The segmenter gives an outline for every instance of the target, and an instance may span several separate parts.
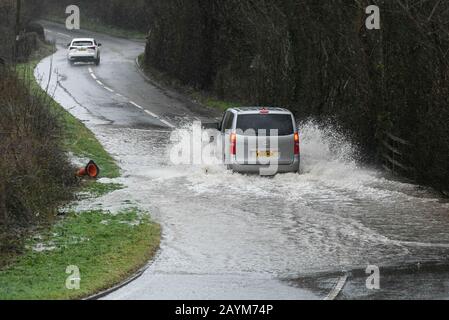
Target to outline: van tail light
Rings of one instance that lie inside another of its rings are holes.
[[[294,135],[294,153],[295,155],[299,155],[300,153],[300,143],[299,134],[297,131]]]
[[[236,134],[234,133],[233,132],[230,136],[230,154],[232,155],[236,155],[237,143]]]

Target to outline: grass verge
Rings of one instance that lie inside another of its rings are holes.
[[[80,22],[80,26],[82,30],[88,30],[105,34],[117,37],[130,39],[141,40],[146,40],[146,35],[140,31],[134,30],[128,30],[109,25],[101,24],[90,19],[82,16]],[[64,24],[66,23],[66,17],[61,17],[53,15],[48,15],[44,17],[45,20],[57,23]]]
[[[113,214],[99,210],[79,212],[71,212],[59,218],[54,225],[39,228],[31,239],[26,240],[26,245],[21,255],[8,257],[11,258],[0,271],[0,299],[76,299],[86,297],[116,285],[130,276],[149,261],[159,246],[161,233],[160,226],[152,222],[147,214],[134,209]],[[105,150],[89,129],[52,99],[48,96],[48,103],[52,110],[60,115],[64,134],[63,140],[65,149],[78,157],[95,160],[102,170],[102,177],[113,178],[119,177],[120,171],[114,160]],[[54,51],[53,46],[45,45],[33,56],[33,61],[18,66],[17,70],[29,87],[33,95],[45,94],[35,79],[32,71],[41,59]],[[122,188],[121,184],[111,183],[106,184],[95,181],[88,181],[82,184],[81,192],[87,193],[89,198],[98,197]],[[79,268],[81,281],[79,290],[69,290],[66,286],[66,281],[70,274],[66,274],[67,267],[72,265]]]
[[[146,214],[141,214],[136,210],[130,210],[114,215],[100,211],[96,211],[77,213],[71,213],[45,233],[28,241],[26,253],[11,267],[0,272],[0,299],[73,299],[82,298],[111,287],[134,273],[152,257],[158,248],[160,233],[159,226],[151,222]],[[80,285],[79,290],[68,290],[65,285],[69,276],[66,272],[68,266],[76,266],[80,273]]]
[[[232,107],[239,107],[243,105],[237,102],[227,101],[220,99],[208,92],[196,90],[197,89],[180,84],[178,80],[171,77],[161,72],[154,68],[149,67],[144,65],[144,54],[141,54],[138,58],[139,65],[144,73],[157,82],[169,87],[188,96],[191,100],[202,105],[206,107],[220,110],[225,111]]]

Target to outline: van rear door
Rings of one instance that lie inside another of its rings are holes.
[[[237,146],[236,163],[247,165],[255,164],[259,165],[271,163],[276,160],[279,165],[293,164],[294,160],[294,135],[296,130],[293,116],[289,113],[283,113],[263,111],[258,113],[244,114],[238,115],[236,124],[237,140]]]

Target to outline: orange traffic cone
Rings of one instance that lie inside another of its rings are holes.
[[[91,160],[84,168],[80,168],[76,174],[77,177],[81,177],[88,176],[91,178],[96,178],[98,177],[100,173],[100,169],[96,164],[95,162]]]

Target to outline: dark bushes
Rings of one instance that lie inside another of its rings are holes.
[[[45,41],[45,32],[43,27],[41,24],[33,22],[32,22],[27,25],[25,30],[27,34],[28,33],[35,33],[37,36],[41,41]]]
[[[14,19],[14,15],[15,11],[11,0],[7,1],[0,1],[0,57],[4,60],[8,61],[12,59],[13,52],[14,38],[14,26],[15,24]]]
[[[46,224],[54,218],[58,207],[71,198],[76,181],[73,175],[73,170],[62,147],[60,122],[55,110],[52,110],[45,95],[32,92],[30,84],[26,84],[26,79],[32,79],[32,69],[19,77],[16,70],[11,67],[11,61],[26,61],[39,46],[41,41],[38,34],[42,35],[42,28],[37,25],[29,25],[30,20],[38,16],[40,1],[32,0],[24,2],[19,31],[21,35],[17,44],[17,57],[13,59],[15,36],[15,0],[0,1],[0,152],[0,267],[7,259],[6,255],[12,255],[22,248],[21,243],[30,229],[40,224]],[[22,27],[28,25],[34,32],[28,32]]]
[[[32,53],[39,49],[39,42],[40,42],[38,34],[34,32],[29,32],[31,33],[26,33],[22,34],[18,42],[17,43],[17,57],[16,61],[19,62],[24,62],[28,61]]]
[[[43,28],[36,24],[30,22],[34,19],[39,18],[42,8],[42,4],[40,0],[32,0],[22,1],[22,5],[20,25],[16,31],[16,0],[0,0],[0,57],[7,61],[13,61],[14,51],[15,33],[17,31],[23,36],[19,44],[19,55],[23,62],[29,55],[29,50],[36,42],[35,32],[36,32],[43,42]]]
[[[30,94],[30,88],[24,84],[24,80],[18,79],[16,72],[0,65],[0,137],[0,239],[0,254],[5,250],[11,250],[11,241],[17,239],[18,230],[25,230],[40,223],[46,223],[54,219],[57,208],[66,201],[72,198],[72,189],[76,182],[74,178],[74,172],[62,147],[60,122],[55,110],[52,110],[44,97],[37,94]]]

